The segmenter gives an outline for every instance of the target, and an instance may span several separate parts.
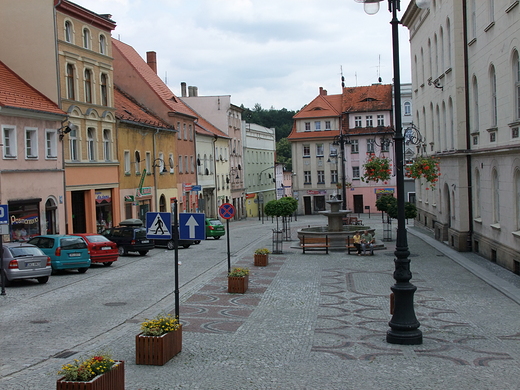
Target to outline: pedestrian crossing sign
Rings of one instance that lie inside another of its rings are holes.
[[[146,237],[149,239],[172,239],[172,231],[171,214],[166,212],[146,212]]]

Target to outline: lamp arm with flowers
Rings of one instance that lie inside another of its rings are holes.
[[[434,157],[428,156],[421,156],[417,157],[413,163],[406,166],[406,175],[414,179],[424,179],[430,185],[425,189],[429,190],[430,188],[434,190],[441,174],[439,164],[439,159]],[[423,184],[421,181],[421,185]]]
[[[362,181],[367,182],[373,181],[376,182],[380,181],[384,182],[389,180],[391,176],[392,171],[390,165],[390,159],[386,157],[378,157],[372,154],[368,158],[363,166],[364,170],[364,174],[361,178]]]

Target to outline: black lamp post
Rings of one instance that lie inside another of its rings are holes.
[[[398,28],[400,22],[397,17],[397,12],[400,8],[400,0],[388,0],[389,10],[392,14],[392,40],[393,58],[395,130],[394,136],[395,148],[395,165],[396,169],[398,221],[395,256],[395,268],[393,276],[396,282],[391,288],[393,293],[394,305],[393,316],[389,323],[390,329],[387,333],[387,343],[407,345],[415,345],[422,344],[422,332],[418,329],[420,324],[415,315],[413,298],[417,288],[410,282],[412,275],[410,269],[410,264],[405,221],[404,163],[404,138],[402,128],[401,106],[400,71]],[[356,0],[357,2],[364,3],[366,14],[375,14],[379,9],[379,0]],[[416,5],[423,8],[428,6],[425,0],[417,0]]]
[[[345,210],[347,209],[346,181],[345,162],[345,158],[344,145],[350,145],[351,143],[350,139],[347,134],[343,133],[340,127],[340,134],[334,137],[333,145],[340,146],[341,169],[342,191],[342,209]]]

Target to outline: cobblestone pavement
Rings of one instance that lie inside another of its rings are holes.
[[[102,348],[110,350],[117,359],[125,360],[127,390],[208,389],[520,389],[520,277],[472,254],[461,254],[432,239],[428,233],[410,226],[408,237],[415,295],[415,311],[424,336],[423,345],[407,346],[388,344],[385,339],[390,317],[389,288],[393,283],[393,243],[385,242],[386,248],[375,252],[374,256],[355,256],[340,252],[303,254],[290,242],[284,242],[283,254],[270,255],[268,267],[254,267],[252,253],[238,254],[233,264],[250,267],[251,272],[248,292],[242,294],[227,294],[226,267],[216,267],[208,277],[192,286],[182,295],[180,317],[183,324],[183,351],[162,367],[135,365],[134,339],[138,326],[132,318],[105,337],[96,337],[80,347],[85,352]],[[72,358],[52,358],[0,379],[0,389],[54,389],[55,370]],[[323,224],[323,216],[299,217],[293,227]],[[376,227],[376,235],[381,236],[380,216],[362,215],[364,222]],[[270,247],[270,225],[264,227],[263,246]],[[9,332],[2,327],[2,340],[6,340]],[[240,221],[235,225],[254,223],[259,221]],[[173,296],[167,306],[173,312]],[[3,365],[9,356],[0,356]]]

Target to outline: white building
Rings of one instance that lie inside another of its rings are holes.
[[[471,0],[462,2],[451,1],[432,1],[430,9],[420,10],[412,0],[402,19],[403,24],[410,29],[412,69],[412,88],[415,122],[426,137],[425,153],[440,157],[441,176],[437,191],[426,191],[424,186],[417,185],[418,223],[434,230],[436,238],[461,251],[471,250],[520,274],[520,159],[518,155],[520,148],[520,62],[519,57],[520,35],[520,7],[518,1],[505,0],[485,1]]]

